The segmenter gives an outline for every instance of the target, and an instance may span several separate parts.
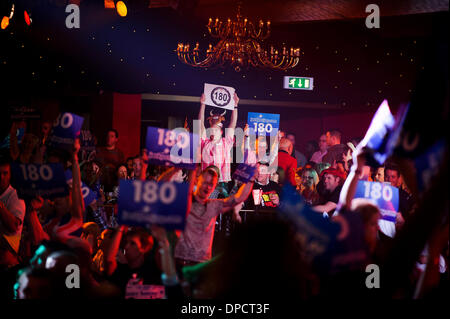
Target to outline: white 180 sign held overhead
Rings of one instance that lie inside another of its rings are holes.
[[[205,83],[204,88],[205,100],[205,104],[215,107],[233,110],[235,106],[234,96],[235,90],[234,88],[230,87],[212,84]]]

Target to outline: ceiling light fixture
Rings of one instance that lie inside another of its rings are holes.
[[[299,63],[300,49],[291,47],[290,50],[285,47],[280,52],[272,46],[269,51],[264,49],[261,43],[270,36],[271,28],[271,24],[269,20],[265,25],[261,19],[258,25],[256,26],[241,15],[241,0],[238,4],[237,16],[235,22],[230,19],[225,23],[216,18],[215,22],[210,18],[207,26],[209,34],[214,38],[219,38],[219,41],[214,48],[211,43],[206,51],[206,58],[202,59],[200,57],[199,43],[197,42],[195,47],[192,51],[189,44],[179,43],[176,52],[180,61],[194,67],[205,68],[224,67],[228,65],[232,66],[237,73],[244,68],[255,67],[266,68],[276,70],[285,70],[293,68]]]

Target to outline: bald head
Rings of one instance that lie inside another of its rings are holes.
[[[288,139],[286,138],[282,138],[279,143],[279,150],[285,151],[291,154],[293,150],[293,146],[292,142]]]
[[[60,274],[64,274],[66,269],[67,265],[72,264],[78,265],[79,261],[78,257],[74,254],[70,252],[66,251],[57,251],[49,255],[46,261],[45,268],[51,270],[55,273]]]

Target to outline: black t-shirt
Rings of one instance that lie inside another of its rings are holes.
[[[281,187],[276,183],[272,181],[268,181],[270,182],[266,185],[261,185],[256,182],[254,184],[253,189],[261,189],[262,191],[262,200],[264,203],[264,208],[276,210],[277,206],[278,207],[275,203],[274,204],[270,198],[270,194],[275,194],[279,197],[280,197],[281,191]],[[253,190],[245,202],[243,209],[249,209],[253,210],[256,208],[254,204],[253,194]]]
[[[332,202],[338,204],[341,190],[342,190],[342,186],[337,186],[333,192],[325,191],[322,195],[320,200],[319,205],[323,205],[329,202]],[[332,210],[327,213],[331,216],[334,212],[336,210]]]
[[[345,151],[346,147],[346,145],[342,144],[338,144],[332,146],[328,148],[327,152],[323,157],[322,162],[328,163],[332,165],[334,161],[341,161],[342,159],[342,155]]]
[[[146,257],[142,266],[138,268],[132,269],[126,264],[117,263],[117,267],[115,271],[108,279],[111,283],[116,284],[119,289],[124,297],[126,292],[126,287],[129,280],[133,278],[133,274],[137,274],[137,278],[143,279],[143,285],[162,285],[161,274],[162,274],[156,263],[154,259],[153,254],[146,255]]]
[[[339,198],[341,190],[342,190],[342,186],[337,186],[333,192],[325,191],[323,195],[321,197],[320,205],[323,205],[327,203],[328,202],[333,202],[337,204],[339,202]]]

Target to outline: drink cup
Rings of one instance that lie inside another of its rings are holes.
[[[252,192],[254,201],[254,205],[260,205],[261,203],[262,192],[261,189],[254,189]]]

